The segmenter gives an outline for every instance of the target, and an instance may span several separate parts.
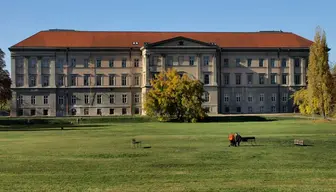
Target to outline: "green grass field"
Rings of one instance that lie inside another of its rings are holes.
[[[237,192],[250,191],[296,191],[301,192],[336,191],[336,123],[314,123],[310,120],[299,120],[295,119],[266,122],[205,123],[186,124],[176,123],[126,123],[94,124],[84,127],[60,129],[40,129],[28,131],[16,131],[0,130],[0,191],[100,191],[131,191],[152,192],[191,191],[233,191]],[[227,135],[235,130],[243,136],[256,136],[257,146],[245,143],[238,147],[228,147]],[[132,149],[130,141],[133,137],[143,141],[143,146],[152,146],[147,149],[142,148]],[[293,140],[297,138],[306,140],[310,146],[299,147],[293,145]]]

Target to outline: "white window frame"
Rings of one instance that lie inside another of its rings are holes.
[[[122,102],[123,104],[127,104],[127,99],[128,101],[127,94],[126,95],[125,93],[121,95]]]
[[[49,104],[49,100],[48,95],[44,95],[43,98],[43,103],[45,104]]]
[[[272,93],[271,100],[272,102],[276,102],[276,93]]]
[[[239,103],[241,102],[241,94],[240,93],[236,93],[236,102]]]
[[[265,94],[264,93],[260,93],[259,98],[259,100],[262,104],[265,100]]]
[[[115,104],[115,94],[110,94],[109,96],[109,100],[110,104]]]
[[[98,94],[97,97],[97,104],[102,104],[102,99],[103,101],[102,94]]]
[[[135,94],[134,97],[134,102],[138,104],[139,102],[140,104],[140,95],[139,94]]]

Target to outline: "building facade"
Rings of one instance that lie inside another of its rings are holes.
[[[268,113],[293,112],[293,106],[290,97],[294,91],[306,86],[306,71],[308,62],[309,48],[312,42],[293,33],[281,32],[222,33],[216,32],[95,32],[64,30],[50,30],[39,32],[9,48],[11,52],[11,72],[13,96],[11,107],[11,116],[75,116],[118,115],[145,114],[143,109],[144,95],[150,88],[150,80],[156,74],[169,68],[174,68],[181,73],[186,73],[204,83],[205,90],[204,97],[206,101],[204,105],[212,114],[249,113]]]

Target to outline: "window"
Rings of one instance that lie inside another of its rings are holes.
[[[16,57],[16,61],[15,61],[17,69],[18,68],[22,68],[24,64],[24,58],[22,57]]]
[[[263,113],[264,111],[264,106],[260,106],[260,113]]]
[[[30,58],[29,61],[29,68],[36,68],[37,60],[36,58]]]
[[[236,111],[237,113],[241,113],[241,107],[236,107]]]
[[[102,110],[101,109],[97,109],[97,115],[102,115]]]
[[[287,67],[287,59],[283,58],[281,61],[281,67],[283,67],[283,68]]]
[[[274,106],[271,107],[271,112],[274,113],[276,112],[276,107]]]
[[[29,78],[29,86],[31,87],[36,86],[36,75],[30,75]]]
[[[204,74],[204,84],[206,85],[210,84],[210,81],[209,74]]]
[[[250,95],[248,97],[248,102],[251,103],[253,102],[253,97],[254,96]]]
[[[46,94],[43,98],[43,102],[44,104],[48,104],[48,96]]]
[[[48,58],[44,58],[42,61],[42,68],[49,68],[49,59]]]
[[[229,95],[225,94],[224,97],[224,102],[227,103],[229,102]]]
[[[88,68],[89,66],[89,60],[88,59],[84,59],[84,68]]]
[[[76,96],[72,95],[71,98],[71,104],[74,105],[76,104]]]
[[[210,101],[209,94],[208,92],[204,92],[203,94],[203,98],[205,102],[209,102]]]
[[[102,86],[103,84],[103,75],[100,74],[96,76],[96,85],[98,86]]]
[[[114,115],[114,109],[112,107],[109,111],[109,113],[110,115]]]
[[[84,108],[84,115],[89,115],[89,108]]]
[[[282,96],[282,100],[283,102],[287,102],[288,98],[288,94],[287,93],[283,93]]]
[[[31,109],[30,112],[31,112],[31,116],[35,116],[36,114],[36,110],[35,109]]]
[[[64,59],[62,58],[58,58],[57,61],[56,67],[59,68],[63,68],[64,63]]]
[[[23,104],[23,96],[21,94],[18,98],[18,100],[19,104]]]
[[[248,113],[253,113],[253,109],[250,105],[248,108]]]
[[[253,74],[247,74],[247,84],[253,84]]]
[[[76,60],[77,59],[73,58],[71,60],[71,65],[72,67],[76,67]]]
[[[276,102],[276,95],[277,94],[273,93],[271,99],[272,102]]]
[[[110,59],[109,62],[109,67],[112,68],[114,67],[114,59]]]
[[[49,86],[49,75],[43,75],[42,78],[42,82],[43,80],[42,84],[43,82],[42,86],[45,87]]]
[[[136,107],[134,110],[135,115],[136,114],[140,114],[140,109]]]
[[[272,69],[273,68],[277,67],[276,66],[275,59],[273,57],[270,61]]]
[[[259,74],[259,84],[264,84],[265,82],[265,74]]]
[[[127,84],[127,75],[123,74],[121,77],[122,82],[122,86],[126,86]]]
[[[275,73],[271,74],[271,84],[276,84],[277,82],[277,77],[276,79],[277,75],[278,74],[273,74]]]
[[[24,110],[20,109],[18,111],[18,116],[22,116],[23,115],[23,111]]]
[[[127,103],[127,94],[122,94],[122,103],[125,104]]]
[[[166,61],[166,65],[171,66],[173,65],[173,57],[172,56],[168,56]]]
[[[33,106],[36,102],[36,97],[35,96],[31,96],[31,103]]]
[[[287,77],[288,75],[286,74],[282,74],[282,84],[287,84]]]
[[[225,109],[225,113],[229,113],[230,111],[230,107],[226,106]]]
[[[102,104],[102,95],[97,95],[97,104]]]
[[[264,59],[259,59],[259,67],[263,67],[264,65]]]
[[[126,64],[127,59],[125,58],[123,58],[122,61],[122,68],[126,68],[127,66],[127,62]]]
[[[90,84],[90,74],[84,74],[84,86],[89,86]]]
[[[224,78],[222,79],[224,79],[224,83],[225,85],[229,85],[230,83],[230,74],[224,74]]]
[[[96,66],[97,68],[101,68],[101,59],[97,59],[96,62]]]
[[[111,74],[109,76],[109,84],[110,86],[114,86],[115,84],[115,75]]]
[[[85,104],[89,104],[89,95],[84,95],[84,102]]]
[[[17,77],[16,82],[16,86],[19,87],[23,86],[24,80],[24,76],[22,75],[17,75],[16,79]]]
[[[250,67],[252,66],[252,59],[247,59],[247,66]]]
[[[126,108],[122,108],[122,115],[128,114],[127,113],[127,109]]]
[[[134,76],[134,85],[139,86],[140,84],[140,76]]]
[[[296,85],[300,85],[301,83],[301,74],[294,74],[294,82]]]
[[[115,102],[115,96],[116,95],[112,94],[109,96],[110,104],[114,104]]]
[[[64,75],[58,75],[58,86],[64,86]]]
[[[238,57],[236,60],[236,67],[240,67],[241,66],[240,59]]]
[[[190,56],[189,59],[189,65],[192,66],[194,65],[195,57],[194,56]]]
[[[184,57],[183,56],[179,56],[178,59],[178,63],[179,65],[183,65],[184,59]]]
[[[74,108],[72,109],[71,110],[71,115],[75,116],[77,112],[78,111]]]
[[[139,59],[134,59],[134,67],[139,67]]]
[[[71,86],[76,86],[77,84],[77,75],[71,75],[71,83],[70,81],[71,85],[70,83]]]
[[[225,58],[223,63],[224,67],[229,67],[229,59]]]
[[[63,105],[64,103],[64,96],[58,96],[58,103],[59,105]]]
[[[295,57],[294,62],[295,67],[300,67],[300,62],[301,62],[300,58],[296,58]]]
[[[140,95],[139,94],[135,94],[134,97],[134,102],[136,103],[140,103]]]
[[[48,116],[48,109],[44,109],[43,112],[43,114],[44,116]]]
[[[209,56],[204,56],[203,59],[203,64],[204,66],[208,66],[209,64]]]
[[[236,84],[239,85],[241,84],[241,74],[235,74],[236,80]]]
[[[286,105],[282,106],[282,112],[284,112],[284,113],[288,112],[288,109]]]
[[[236,102],[240,102],[241,100],[241,96],[238,92],[236,95]]]
[[[259,97],[260,102],[264,102],[264,94],[262,92],[260,95],[260,99]]]

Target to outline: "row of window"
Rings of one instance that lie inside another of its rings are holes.
[[[247,109],[248,113],[264,113],[265,111],[265,107],[263,106],[259,106],[259,108],[254,110],[252,106],[248,106]],[[224,110],[226,114],[227,113],[234,112],[238,113],[242,113],[242,108],[241,106],[237,106],[235,110],[236,111],[230,111],[230,107],[226,106]],[[288,112],[288,107],[287,105],[283,105],[282,107],[282,111],[280,111],[285,113]],[[270,109],[272,113],[276,113],[277,111],[277,110],[276,106],[271,106]]]
[[[90,62],[90,60],[88,59],[84,59],[84,62],[83,67],[85,68],[94,67],[99,68],[103,67],[102,64],[102,60],[100,59],[96,59],[95,62]],[[28,60],[28,67],[31,68],[36,68],[37,66],[37,58],[33,57]],[[49,58],[43,58],[41,61],[41,67],[44,68],[49,68],[50,66],[50,62]],[[61,58],[58,58],[56,61],[56,67],[59,68],[63,68],[64,64],[66,63],[65,59]],[[16,66],[19,68],[23,67],[24,62],[23,58],[18,58],[16,61]],[[77,62],[76,58],[71,58],[70,61],[70,66],[73,67],[77,67]],[[139,67],[140,65],[140,61],[138,58],[134,58],[136,59],[133,59],[133,66],[135,67]],[[122,68],[126,68],[127,66],[127,58],[123,58],[121,61],[121,66]],[[112,68],[116,66],[115,65],[116,63],[114,59],[111,59],[110,58],[108,67]]]
[[[86,86],[94,85],[96,86],[103,86],[104,84],[104,76],[103,74],[99,74],[95,76],[95,83],[93,84],[91,81],[91,75],[89,74],[85,74],[83,78],[83,85]],[[45,87],[50,86],[50,76],[48,75],[43,75],[41,76],[42,82],[42,86]],[[78,76],[77,74],[73,74],[70,76],[70,80],[69,85],[72,86],[77,86],[78,84]],[[37,75],[29,75],[29,87],[33,87],[37,85]],[[58,75],[57,80],[57,85],[60,86],[64,86],[65,84],[65,75]],[[24,79],[24,75],[17,75],[16,86],[18,87],[23,86]],[[116,84],[116,75],[110,73],[109,78],[109,86],[115,86]],[[123,86],[127,86],[128,84],[128,75],[124,74],[120,76],[121,80],[121,85]],[[133,80],[133,85],[136,86],[140,86],[140,76],[136,75]]]
[[[288,100],[288,93],[283,93],[282,96],[282,102],[287,102]],[[224,101],[225,103],[229,103],[230,101],[230,96],[228,94],[224,94]],[[262,102],[264,102],[265,98],[265,94],[264,93],[260,93],[259,97],[259,101]],[[241,97],[242,97],[240,93],[237,93],[236,96],[236,101],[237,103],[241,102]],[[277,94],[275,93],[273,93],[271,97],[271,101],[274,102],[276,102]],[[254,102],[252,101],[254,100],[252,95],[248,95],[247,97],[247,101],[250,103]]]
[[[280,60],[274,59],[276,58],[272,58],[269,60],[272,68],[279,67],[284,67],[282,68],[288,67],[288,59],[284,58]],[[236,58],[235,61],[235,66],[238,67],[244,66],[251,67],[252,67],[252,63],[253,59],[249,58],[246,61],[246,65],[240,58]],[[299,58],[294,58],[294,66],[296,67],[300,67],[301,65],[301,59]],[[265,67],[265,59],[261,58],[260,58],[258,63],[259,63],[258,67]],[[224,67],[229,67],[229,59],[225,58],[223,63]],[[278,64],[276,63],[280,63]],[[281,63],[281,66],[280,64]]]
[[[273,73],[270,76],[271,84],[288,84],[288,81],[289,75],[284,73],[284,74],[281,75],[281,83],[278,79],[279,74]],[[246,76],[247,76],[246,81],[247,84],[255,84],[254,79],[254,74],[252,73],[247,73]],[[294,76],[294,84],[299,85],[302,83],[302,79],[301,81],[302,75],[299,73],[295,73]],[[266,74],[264,73],[259,73],[258,76],[259,84],[266,84]],[[237,85],[241,85],[242,83],[242,74],[240,73],[236,73],[235,76],[235,84]],[[223,81],[225,85],[229,85],[230,83],[230,75],[229,73],[225,73],[224,75],[223,73]]]
[[[102,104],[103,99],[103,95],[102,94],[98,94],[97,96],[96,94],[96,103],[98,104]],[[116,96],[113,94],[111,94],[107,97],[109,97],[109,103],[111,104],[115,104]],[[121,98],[123,104],[127,104],[128,100],[128,96],[127,94],[123,94],[122,93]],[[58,96],[58,103],[59,105],[63,105],[65,102],[65,97],[63,96]],[[89,95],[84,95],[84,103],[86,104],[90,104],[90,101],[92,101],[92,97],[91,100]],[[140,103],[140,94],[134,94],[134,103]],[[80,99],[76,96],[72,95],[71,98],[71,104],[76,104],[78,99]],[[36,103],[36,96],[32,95],[34,96],[30,96],[30,104],[35,105]],[[43,104],[49,104],[49,96],[45,95],[44,97],[43,95]],[[19,104],[23,104],[24,103],[23,96],[21,95],[19,96],[18,97],[18,102]]]
[[[159,56],[154,56],[150,62],[150,65],[158,65],[161,61]],[[166,59],[166,63],[164,63],[168,66],[173,66],[174,61],[174,57],[172,56],[167,56]],[[202,61],[204,66],[208,66],[210,62],[210,56],[203,56]],[[195,65],[195,56],[189,56],[188,59],[190,67]],[[182,65],[184,63],[185,59],[185,57],[183,56],[179,56],[178,55],[177,60],[178,65]]]

